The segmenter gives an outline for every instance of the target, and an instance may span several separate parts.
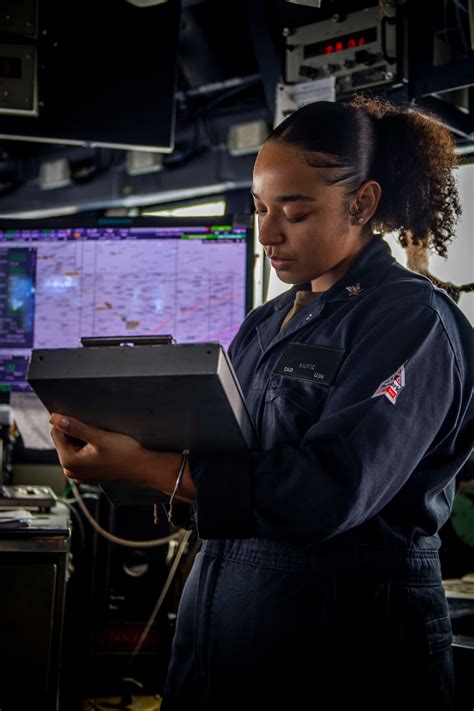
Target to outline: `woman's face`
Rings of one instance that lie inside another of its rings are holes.
[[[326,290],[345,273],[358,252],[371,240],[372,234],[363,234],[363,225],[359,225],[350,214],[349,207],[353,213],[357,207],[355,198],[348,202],[342,187],[335,185],[326,185],[322,178],[323,168],[313,168],[306,163],[300,150],[269,140],[261,149],[254,167],[252,192],[258,217],[259,239],[279,277],[283,282],[291,284],[313,282],[313,290]]]

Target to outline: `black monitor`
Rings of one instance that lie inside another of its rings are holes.
[[[76,2],[61,0],[49,0],[36,3],[7,3],[13,12],[3,20],[0,110],[0,138],[89,146],[99,146],[172,152],[174,143],[175,106],[180,20],[180,0],[149,4],[122,0],[83,0]]]
[[[0,220],[0,391],[29,390],[25,377],[32,348],[72,348],[81,346],[81,337],[114,336],[131,340],[135,336],[172,335],[178,343],[216,341],[227,347],[252,305],[253,265],[253,222],[251,216],[226,216],[217,218],[57,218],[53,220]]]

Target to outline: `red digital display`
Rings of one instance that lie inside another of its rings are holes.
[[[304,46],[304,57],[305,59],[317,56],[328,55],[348,49],[354,49],[376,41],[377,36],[377,32],[376,28],[369,28],[369,29],[323,41]]]
[[[356,42],[353,38],[349,39],[346,47],[342,42],[338,41],[335,43],[329,43],[324,46],[323,51],[319,54],[331,54],[334,52],[338,52],[349,48],[353,48],[357,46],[361,46],[365,44],[365,40],[364,37],[360,37]]]

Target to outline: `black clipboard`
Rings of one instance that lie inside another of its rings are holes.
[[[68,349],[33,349],[27,375],[28,382],[48,410],[76,418],[95,426],[133,436],[145,447],[159,451],[174,451],[225,452],[231,456],[233,451],[259,448],[258,438],[235,373],[224,349],[219,343],[176,344],[172,342],[141,341],[137,344],[127,337],[117,337],[113,340],[90,341],[87,347]],[[113,504],[138,504],[169,500],[168,496],[154,489],[149,489],[122,482],[105,482],[101,485]]]

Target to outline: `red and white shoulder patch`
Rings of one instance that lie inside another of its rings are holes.
[[[399,394],[405,385],[405,369],[403,364],[396,372],[380,384],[380,385],[372,396],[373,397],[384,395],[388,398],[391,403],[395,404]]]

